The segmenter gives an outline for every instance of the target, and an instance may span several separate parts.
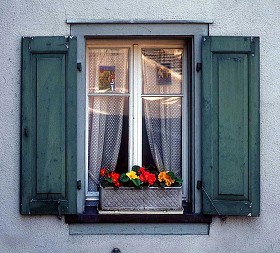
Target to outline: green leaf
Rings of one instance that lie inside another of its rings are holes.
[[[136,172],[137,173],[140,168],[141,167],[137,165],[133,165],[135,166],[132,166],[132,171]]]
[[[173,180],[175,177],[175,176],[174,172],[171,171],[167,173]]]
[[[102,183],[102,187],[110,187],[111,185],[109,182],[105,181]]]
[[[175,181],[176,183],[180,184],[184,181],[182,179],[178,178],[176,178]]]
[[[139,178],[135,178],[137,179],[132,179],[132,181],[136,187],[139,187],[140,186],[140,182],[141,183]]]
[[[105,180],[110,183],[112,183],[112,178],[106,178]]]
[[[124,173],[122,174],[121,174],[120,178],[120,182],[123,182],[124,183],[129,181],[130,180],[128,176]]]
[[[165,183],[161,182],[160,185],[163,189],[165,187]]]

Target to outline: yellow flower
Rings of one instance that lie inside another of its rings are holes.
[[[130,180],[139,178],[136,174],[136,172],[132,171],[129,172],[125,174],[130,178]]]

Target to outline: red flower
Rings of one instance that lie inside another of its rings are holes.
[[[120,174],[119,174],[115,172],[111,172],[111,175],[110,175],[112,179],[112,183],[117,187],[120,187],[120,181],[119,183]]]
[[[150,172],[147,180],[149,184],[149,185],[153,185],[155,183],[156,179],[156,178],[155,174],[151,173]]]
[[[116,187],[120,187],[120,182],[118,181],[114,184]]]
[[[144,175],[142,173],[139,177],[140,181],[145,182],[146,180]]]
[[[119,180],[120,176],[120,174],[113,172],[111,174],[112,181],[115,185]]]
[[[155,183],[156,179],[156,178],[155,174],[151,173],[150,173],[147,171],[146,171],[143,167],[138,170],[140,171],[141,169],[141,173],[139,177],[140,181],[142,181],[144,183],[148,183],[149,185],[153,185]]]
[[[102,177],[106,175],[107,171],[108,170],[104,167],[100,169],[100,176],[102,176]]]
[[[144,167],[140,167],[138,171],[141,175],[142,174],[147,171],[146,170]]]

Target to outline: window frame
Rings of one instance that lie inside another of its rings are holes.
[[[209,35],[209,25],[211,21],[153,21],[101,21],[67,20],[67,23],[71,25],[71,35],[77,36],[77,62],[83,66],[77,74],[77,113],[78,117],[77,124],[77,181],[81,180],[82,187],[77,193],[77,209],[78,213],[83,213],[85,209],[85,199],[86,195],[85,188],[85,163],[86,159],[85,144],[85,136],[86,98],[87,94],[86,87],[86,40],[89,38],[139,38],[164,38],[181,39],[192,38],[191,44],[192,48],[191,71],[190,69],[191,80],[190,84],[192,90],[190,99],[191,113],[191,127],[192,131],[190,134],[191,139],[189,140],[191,152],[189,162],[189,166],[191,177],[190,184],[191,196],[191,209],[193,213],[201,213],[201,206],[202,200],[201,192],[196,186],[197,182],[201,180],[201,112],[201,71],[196,69],[197,63],[201,63],[201,45],[202,37]]]
[[[142,119],[143,115],[142,106],[142,99],[153,96],[158,97],[180,97],[182,104],[182,158],[182,177],[184,181],[183,186],[183,201],[189,201],[189,192],[188,185],[189,177],[187,156],[183,155],[189,152],[188,149],[188,138],[189,124],[188,119],[189,109],[187,105],[188,101],[188,87],[189,78],[187,73],[187,69],[189,66],[191,57],[186,46],[186,40],[157,39],[155,38],[151,40],[143,39],[137,38],[139,39],[115,39],[111,40],[107,39],[87,39],[86,44],[86,72],[87,98],[86,105],[88,105],[89,96],[97,97],[100,96],[113,96],[116,94],[106,93],[102,94],[94,93],[90,93],[88,90],[89,61],[88,56],[89,49],[101,49],[116,48],[121,49],[125,48],[129,49],[128,63],[129,65],[128,91],[122,95],[129,98],[129,140],[134,140],[133,142],[129,141],[128,165],[128,169],[131,169],[134,164],[142,165]],[[143,81],[141,72],[142,70],[141,49],[151,49],[155,48],[182,49],[183,54],[182,63],[182,89],[181,94],[162,94],[158,93],[152,94],[147,94],[143,93]],[[89,192],[88,189],[88,112],[88,106],[86,106],[87,109],[85,121],[86,121],[85,146],[86,153],[85,172],[86,201],[97,201],[99,194],[96,192]]]

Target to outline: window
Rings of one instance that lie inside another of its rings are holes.
[[[115,162],[109,164],[127,163],[129,168],[132,164],[153,161],[160,164],[155,157],[152,140],[158,140],[150,131],[157,120],[159,108],[177,108],[173,114],[172,123],[181,125],[181,152],[182,174],[186,179],[185,197],[190,205],[190,212],[217,215],[236,215],[259,216],[259,39],[255,37],[208,37],[208,24],[180,22],[151,23],[147,24],[141,22],[122,24],[99,23],[83,25],[76,21],[70,21],[72,33],[78,37],[38,37],[22,38],[22,80],[21,177],[21,214],[83,214],[86,197],[96,199],[95,189],[96,183],[86,186],[87,164],[92,162],[92,147],[87,149],[92,137],[90,133],[100,133],[104,130],[93,130],[96,124],[91,124],[93,120],[102,122],[105,114],[111,124],[99,126],[113,128],[112,135],[119,144],[104,148],[112,153],[123,146],[128,148],[123,157],[118,156],[114,157]],[[110,74],[109,85],[97,76],[96,72]],[[163,79],[150,73],[151,69],[165,72]],[[144,147],[149,147],[151,151],[147,157],[142,151]],[[114,39],[121,39],[127,39],[121,46]],[[172,91],[169,82],[174,83],[178,90]],[[111,40],[110,45],[105,45],[101,38]],[[93,151],[105,154],[102,149],[93,147]],[[101,60],[90,62],[89,57],[94,57]],[[179,217],[180,222],[185,222],[185,215]],[[160,116],[168,122],[167,113]],[[154,41],[160,41],[164,43],[154,46]],[[153,85],[146,81],[154,77]],[[136,139],[135,144],[131,142],[133,134]],[[170,80],[168,72],[174,70]],[[182,63],[178,60],[182,52]],[[121,77],[122,86],[117,85]],[[142,40],[143,36],[152,43]],[[127,217],[118,217],[121,221]],[[156,218],[160,223],[163,218]],[[90,78],[98,81],[92,83]],[[103,149],[107,143],[102,142]],[[179,78],[182,71],[182,82]],[[109,99],[111,103],[103,102]]]
[[[165,169],[171,170],[179,177],[183,177],[187,183],[187,156],[183,156],[187,151],[186,139],[188,134],[187,109],[187,81],[186,72],[187,52],[184,40],[163,40],[157,39],[149,40],[94,40],[88,39],[86,45],[87,63],[87,85],[88,99],[87,126],[88,160],[87,199],[98,199],[99,172],[100,168],[105,167],[120,173],[125,172],[135,164],[155,167],[160,170]],[[187,193],[187,184],[183,184],[185,200]]]

